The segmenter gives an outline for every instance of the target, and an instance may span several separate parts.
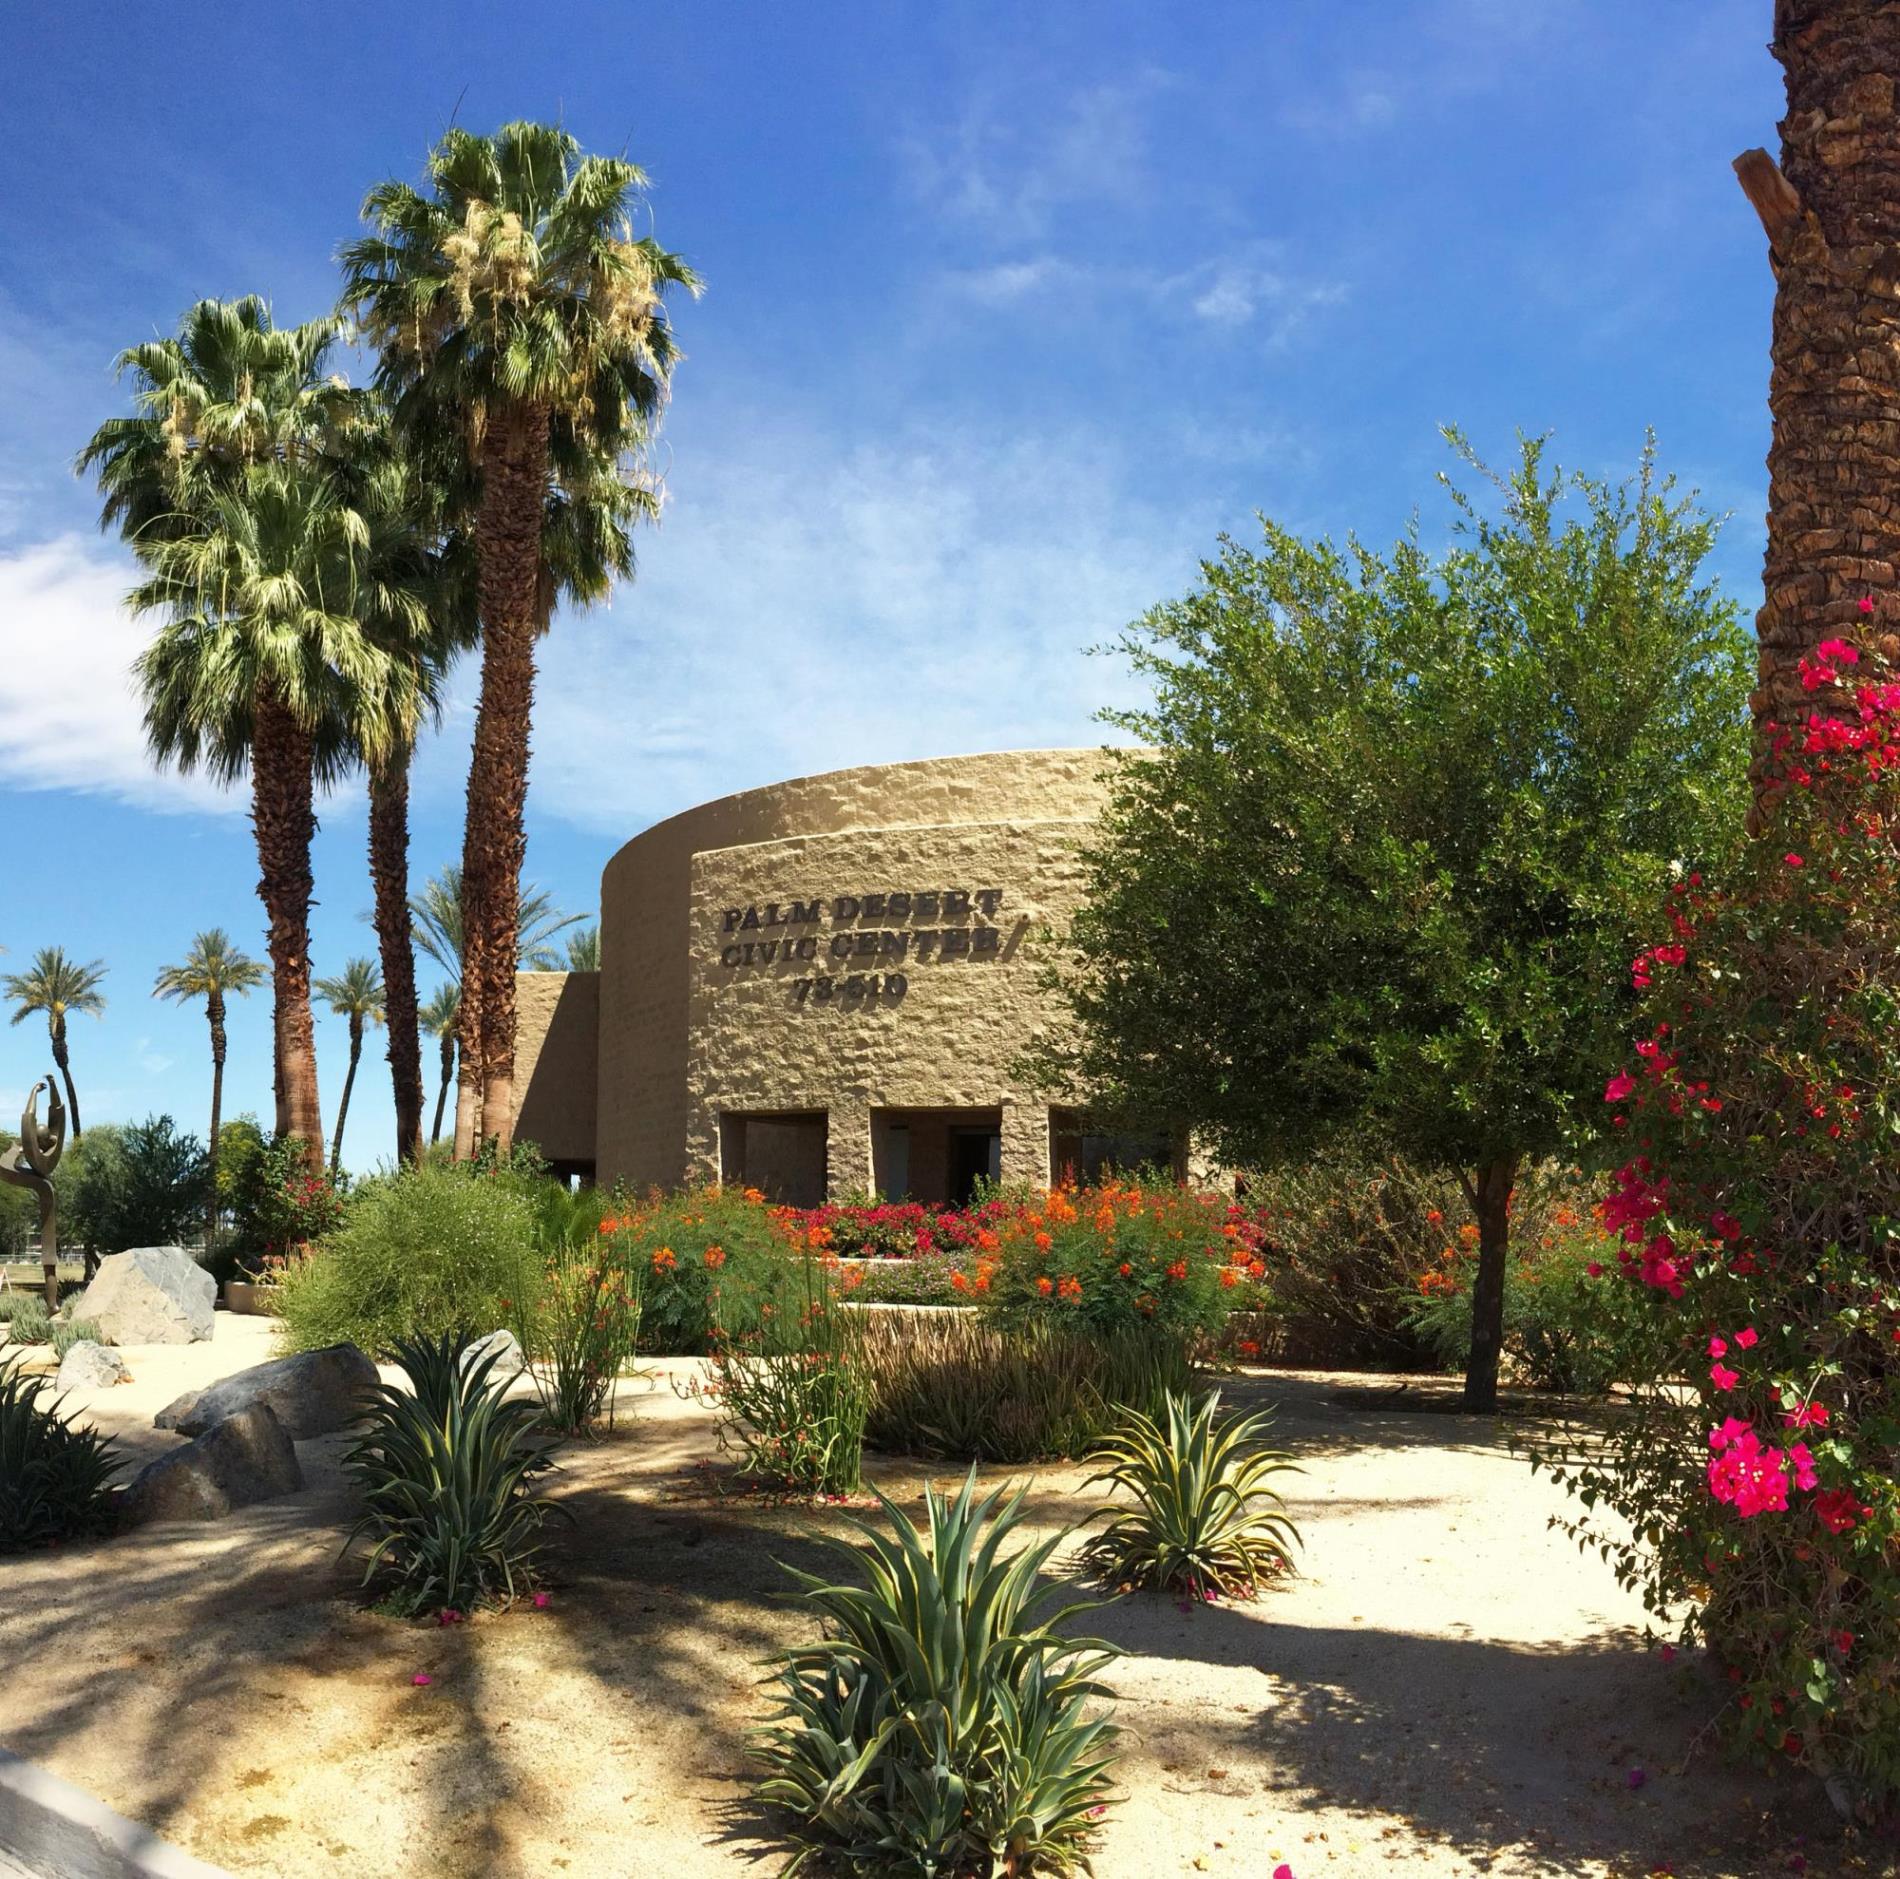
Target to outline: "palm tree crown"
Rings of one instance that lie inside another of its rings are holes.
[[[385,1017],[382,977],[377,962],[364,956],[347,961],[343,974],[315,979],[313,989],[335,1014],[349,1019],[358,1026],[365,1022],[380,1025]]]
[[[600,968],[600,930],[597,923],[569,935],[566,948],[567,956],[566,969],[573,972],[597,972]]]
[[[267,980],[264,967],[237,948],[222,927],[198,933],[189,954],[179,964],[161,968],[154,987],[154,996],[180,1001],[247,995]]]
[[[54,1061],[65,1086],[74,1140],[82,1138],[80,1111],[70,1067],[66,1022],[70,1014],[102,1015],[106,1001],[99,988],[106,969],[101,961],[77,962],[56,947],[39,950],[29,971],[0,978],[0,993],[15,1003],[11,1024],[17,1025],[36,1012],[46,1016]]]
[[[451,976],[454,985],[437,994],[437,1002],[451,990],[459,991],[464,939],[460,868],[448,863],[409,898],[416,941],[424,953]],[[561,954],[552,943],[555,936],[585,920],[586,914],[560,914],[547,891],[529,884],[518,899],[516,969],[528,971],[554,970],[560,965]]]

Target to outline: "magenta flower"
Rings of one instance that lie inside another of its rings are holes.
[[[1631,1095],[1637,1086],[1633,1077],[1626,1071],[1619,1071],[1616,1075],[1610,1078],[1606,1084],[1604,1094],[1604,1102],[1611,1103],[1623,1101]]]
[[[1872,613],[1875,609],[1875,603],[1871,595],[1863,595],[1858,602],[1859,611],[1864,615]]]
[[[532,1603],[535,1610],[544,1610],[548,1608],[550,1601],[550,1595],[544,1591],[537,1591],[533,1596]]]
[[[1733,1390],[1739,1381],[1739,1373],[1718,1362],[1711,1366],[1710,1375],[1711,1380],[1719,1390],[1726,1392]]]
[[[1626,1778],[1628,1787],[1632,1790],[1637,1790],[1644,1786],[1647,1778],[1645,1770],[1640,1766],[1633,1766],[1628,1770]]]
[[[422,1672],[418,1672],[413,1675],[411,1682],[414,1687],[427,1687],[431,1685],[433,1680],[429,1674]]]

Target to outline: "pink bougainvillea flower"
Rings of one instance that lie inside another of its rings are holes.
[[[1856,1496],[1846,1489],[1831,1489],[1815,1494],[1814,1506],[1816,1515],[1831,1533],[1840,1534],[1851,1530],[1872,1510],[1859,1502]]]
[[[1735,1342],[1739,1349],[1746,1350],[1753,1348],[1759,1341],[1758,1333],[1753,1326],[1747,1326],[1736,1333]]]
[[[1803,857],[1796,853],[1790,852],[1784,855],[1786,865],[1796,868],[1804,866]]]
[[[1712,1335],[1709,1340],[1708,1347],[1708,1353],[1711,1358],[1719,1358],[1727,1354],[1728,1348],[1727,1341],[1718,1335]]]
[[[1604,1100],[1610,1103],[1620,1102],[1628,1098],[1637,1087],[1635,1080],[1627,1071],[1620,1071],[1606,1082]]]
[[[413,1675],[411,1680],[413,1687],[429,1687],[433,1681],[432,1677],[427,1673],[419,1672]]]
[[[538,1591],[533,1595],[532,1602],[533,1608],[537,1610],[546,1610],[550,1603],[550,1595],[545,1591]]]
[[[1586,1269],[1587,1276],[1593,1279],[1603,1276],[1604,1268],[1600,1262],[1592,1261],[1587,1264]]]
[[[1717,1389],[1725,1392],[1732,1391],[1739,1381],[1739,1373],[1718,1362],[1711,1366],[1710,1377]]]
[[[1863,615],[1872,613],[1875,609],[1875,603],[1872,595],[1864,595],[1859,598],[1858,606],[1859,610]]]
[[[1272,1879],[1295,1879],[1289,1863],[1282,1862],[1274,1868]]]
[[[1647,1777],[1646,1772],[1641,1766],[1632,1766],[1627,1773],[1626,1779],[1628,1787],[1633,1790],[1639,1789],[1645,1785]]]
[[[452,1608],[444,1608],[439,1612],[437,1621],[439,1626],[449,1626],[459,1624],[464,1621],[464,1614],[459,1610]]]
[[[1795,1410],[1784,1415],[1783,1420],[1785,1425],[1792,1428],[1813,1427],[1826,1427],[1831,1413],[1825,1403],[1813,1402],[1797,1406]]]

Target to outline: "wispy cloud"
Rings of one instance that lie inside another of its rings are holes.
[[[122,605],[130,577],[126,565],[112,552],[75,534],[0,553],[0,782],[33,789],[57,788],[104,795],[149,808],[240,813],[247,806],[242,792],[221,792],[205,780],[157,772],[147,755],[141,712],[133,687],[131,665],[150,633]]]

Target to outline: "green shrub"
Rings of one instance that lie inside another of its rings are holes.
[[[446,1609],[464,1613],[491,1602],[506,1604],[534,1588],[541,1550],[540,1529],[550,1509],[528,1492],[531,1477],[551,1464],[535,1436],[541,1413],[533,1403],[507,1400],[492,1378],[493,1353],[464,1368],[459,1338],[440,1335],[397,1342],[393,1355],[410,1381],[409,1391],[379,1383],[366,1428],[345,1456],[343,1466],[364,1494],[367,1510],[345,1543],[366,1535],[375,1540],[365,1571],[365,1585],[383,1574],[394,1576],[383,1602],[390,1611],[409,1616]]]
[[[328,1173],[310,1169],[301,1138],[290,1135],[253,1143],[255,1125],[232,1124],[219,1132],[232,1158],[229,1168],[221,1161],[219,1183],[221,1197],[228,1194],[231,1225],[215,1255],[224,1276],[232,1276],[229,1268],[273,1274],[306,1248],[330,1236],[343,1220],[345,1197]]]
[[[1084,1551],[1085,1562],[1113,1586],[1182,1591],[1197,1598],[1250,1595],[1262,1578],[1287,1569],[1297,1536],[1268,1480],[1291,1467],[1285,1453],[1254,1446],[1270,1421],[1264,1413],[1218,1422],[1219,1392],[1214,1390],[1195,1404],[1189,1395],[1169,1393],[1162,1419],[1131,1411],[1102,1451],[1110,1465],[1087,1484],[1105,1481],[1132,1494],[1137,1505],[1114,1514],[1109,1525]]]
[[[108,1531],[114,1519],[110,1478],[120,1463],[112,1441],[89,1426],[78,1426],[58,1412],[58,1403],[41,1401],[50,1386],[43,1377],[25,1375],[16,1362],[0,1363],[0,1555]]]
[[[62,1360],[75,1345],[85,1342],[106,1345],[109,1341],[95,1323],[85,1319],[50,1325],[48,1340],[55,1358]]]
[[[721,1442],[741,1450],[741,1470],[770,1488],[791,1493],[842,1495],[857,1489],[870,1396],[858,1348],[858,1325],[836,1305],[826,1266],[807,1255],[799,1259],[801,1295],[763,1303],[757,1325],[730,1335],[716,1331],[712,1342],[710,1379],[693,1390],[722,1413]]]
[[[706,1351],[715,1326],[735,1334],[757,1327],[761,1305],[785,1295],[796,1279],[793,1241],[755,1191],[707,1186],[670,1196],[650,1195],[636,1202],[623,1197],[618,1211],[601,1228],[642,1299],[642,1347],[656,1352],[694,1354]]]
[[[42,1300],[25,1294],[9,1294],[10,1303],[5,1323],[8,1341],[17,1345],[35,1344],[47,1341],[51,1330],[49,1315]]]
[[[195,1135],[179,1133],[170,1115],[160,1115],[117,1129],[110,1150],[101,1142],[83,1157],[66,1210],[63,1232],[98,1255],[112,1254],[134,1246],[163,1245],[196,1238],[202,1229],[209,1198],[209,1163],[202,1143]]]
[[[339,1225],[310,1252],[284,1267],[276,1305],[291,1349],[307,1350],[346,1340],[380,1356],[406,1340],[488,1332],[508,1322],[520,1287],[535,1284],[535,1206],[515,1185],[456,1166],[424,1165],[366,1185],[352,1198]]]
[[[614,1386],[637,1347],[641,1313],[640,1296],[598,1237],[575,1240],[585,1213],[550,1220],[549,1209],[541,1221],[546,1264],[531,1298],[525,1281],[515,1302],[513,1324],[517,1337],[533,1363],[529,1375],[540,1396],[549,1428],[566,1435],[586,1432],[605,1412],[611,1424]]]
[[[1086,1189],[1058,1189],[1013,1209],[981,1237],[960,1288],[980,1303],[987,1319],[1007,1330],[1034,1323],[1062,1324],[1098,1337],[1142,1329],[1189,1345],[1220,1331],[1249,1272],[1249,1256],[1223,1200],[1183,1189],[1105,1182]]]
[[[995,1873],[1070,1872],[1082,1865],[1110,1794],[1114,1727],[1095,1707],[1113,1699],[1098,1679],[1114,1652],[1100,1640],[1064,1638],[1056,1629],[1068,1612],[1037,1618],[1039,1574],[1066,1534],[1003,1552],[1022,1517],[1023,1495],[975,1497],[974,1470],[953,1502],[928,1489],[922,1529],[880,1494],[895,1537],[854,1521],[868,1552],[869,1586],[837,1584],[794,1570],[800,1603],[816,1608],[828,1635],[782,1655],[778,1676],[779,1709],[755,1735],[753,1753],[765,1770],[759,1796],[787,1814],[798,1851],[786,1872],[815,1867],[878,1879],[984,1879]],[[867,1563],[855,1547],[826,1541],[855,1570]]]
[[[1060,1325],[1033,1325],[1021,1332],[1005,1332],[967,1313],[865,1314],[857,1345],[870,1395],[865,1440],[877,1450],[943,1459],[1007,1464],[1080,1457],[1094,1449],[1128,1403],[1158,1410],[1168,1388],[1187,1389],[1194,1373],[1181,1345],[1133,1331],[1092,1339]]]

